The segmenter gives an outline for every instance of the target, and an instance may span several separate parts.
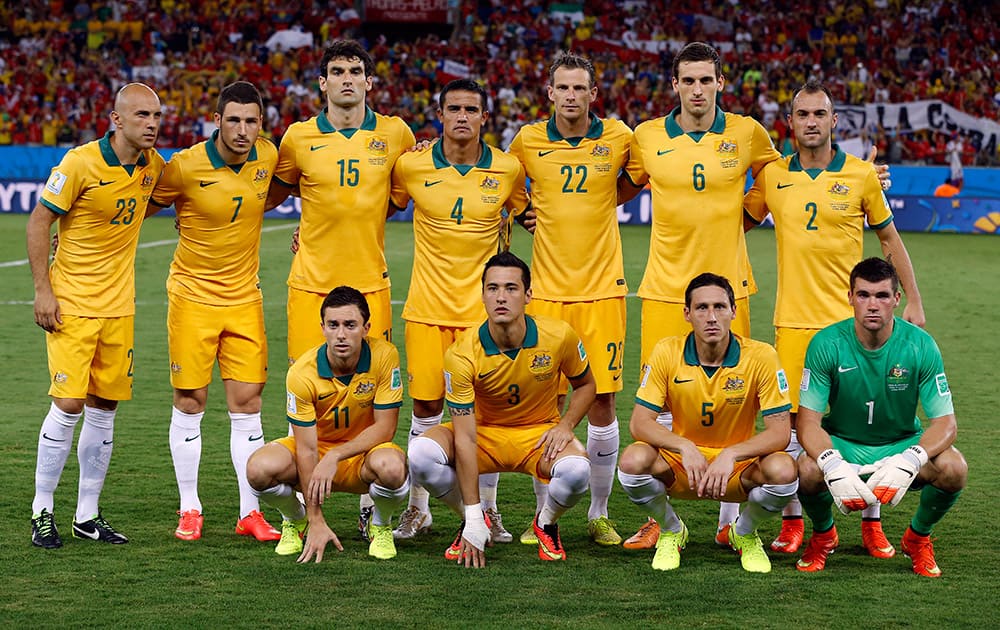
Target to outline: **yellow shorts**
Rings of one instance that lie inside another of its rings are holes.
[[[478,452],[476,456],[479,474],[498,472],[517,472],[527,474],[546,483],[551,479],[550,475],[542,475],[538,467],[545,450],[535,446],[543,434],[557,424],[558,418],[546,423],[514,426],[490,425],[478,424],[476,428]],[[448,422],[440,425],[453,432],[453,423]],[[580,450],[585,450],[581,443],[574,439],[575,443]]]
[[[221,377],[247,383],[266,383],[268,354],[262,302],[257,302],[232,306],[214,306],[200,303],[169,294],[167,321],[171,384],[175,389],[198,389],[207,386],[211,381],[213,363],[218,359]]]
[[[50,396],[58,398],[84,399],[89,394],[113,401],[131,400],[132,394],[134,355],[134,316],[110,318],[90,318],[63,314],[63,324],[57,332],[46,334],[46,344],[51,384],[48,392]]]
[[[591,370],[595,377],[598,393],[613,393],[623,390],[622,376],[623,354],[626,326],[626,306],[624,296],[586,302],[562,302],[534,299],[526,306],[530,314],[552,317],[567,322],[580,337],[589,357]],[[560,394],[568,391],[567,379],[560,375]]]
[[[697,496],[697,491],[690,488],[690,482],[684,468],[681,454],[663,449],[658,449],[660,457],[665,460],[670,467],[674,475],[674,482],[667,490],[667,495],[673,499],[682,499],[689,500],[706,498]],[[748,467],[757,462],[758,458],[749,459],[735,462],[733,472],[729,478],[724,496],[724,500],[728,502],[744,502],[747,498],[747,493],[741,482],[741,475]],[[724,449],[698,446],[698,450],[711,462]]]
[[[318,294],[289,287],[286,307],[287,317],[287,345],[289,365],[293,364],[300,355],[324,342],[322,331],[320,308],[327,294]],[[391,341],[392,317],[390,289],[386,288],[378,291],[364,294],[369,306],[370,314],[370,336],[380,336],[384,339]]]
[[[809,342],[820,329],[806,329],[775,327],[775,347],[777,351],[780,363],[785,372],[789,387],[788,391],[792,406],[791,413],[796,413],[798,408],[800,384],[804,365],[804,359]]]
[[[398,451],[405,456],[403,450],[398,446],[388,441],[375,446],[366,453],[362,453],[346,459],[339,462],[333,483],[333,491],[356,494],[363,494],[369,492],[369,485],[361,481],[361,472],[367,455],[377,450],[389,448]],[[294,436],[287,436],[274,441],[292,452],[293,461],[296,455],[296,442]],[[319,460],[332,448],[338,445],[337,443],[319,441],[317,446]]]
[[[666,302],[655,300],[643,299],[641,314],[641,364],[644,364],[658,341],[666,337],[686,335],[692,331],[690,322],[685,320],[683,303]],[[750,338],[750,314],[748,297],[736,299],[736,313],[730,330],[738,335]]]
[[[444,371],[443,361],[445,352],[458,336],[468,329],[463,327],[449,327],[406,321],[405,326],[405,345],[409,386],[409,395],[411,399],[430,401],[443,399],[445,394]]]

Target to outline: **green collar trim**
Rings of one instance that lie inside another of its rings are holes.
[[[217,169],[229,166],[233,171],[238,173],[245,163],[231,165],[226,163],[219,152],[215,144],[220,132],[217,128],[212,134],[210,138],[206,143],[206,151],[210,162],[213,168]],[[252,146],[247,162],[258,160],[256,146]]]
[[[712,125],[707,132],[691,132],[687,134],[697,142],[708,132],[719,134],[723,133],[726,127],[725,114],[717,104],[715,118]],[[675,119],[680,115],[680,106],[676,106],[665,118],[665,129],[669,137],[672,139],[685,134]]]
[[[446,158],[443,151],[443,138],[433,144],[432,149],[432,158],[435,168],[440,169],[453,167],[457,170],[464,176],[474,168],[486,169],[491,168],[493,155],[488,145],[482,139],[480,142],[481,155],[477,163],[473,165],[463,164],[452,164]]]
[[[834,173],[841,172],[846,162],[846,154],[837,144],[833,144],[834,155],[829,165],[824,169],[804,169],[801,164],[798,151],[795,153],[789,163],[789,172],[805,172],[809,175],[811,179],[816,179],[821,172],[825,171]]]
[[[721,367],[734,367],[738,364],[740,357],[740,346],[735,335],[730,333],[729,341],[724,359]],[[694,366],[701,366],[698,356],[693,332],[689,333],[685,341],[683,354],[685,363]],[[704,368],[707,370],[716,368]]]
[[[500,354],[501,352],[490,335],[487,321],[481,325],[478,332],[480,342],[487,356]],[[526,330],[525,337],[522,343],[521,348],[535,347],[538,342],[538,333],[537,324],[531,316],[525,315],[526,325]]]
[[[604,129],[603,121],[592,112],[589,113],[590,123],[585,136],[568,138],[562,136],[557,127],[556,123],[555,116],[550,117],[546,127],[549,142],[556,142],[564,140],[574,147],[578,145],[584,139],[598,139],[603,135]]]
[[[132,171],[131,166],[122,165],[113,148],[110,141],[115,131],[108,131],[98,142],[102,156],[108,166],[121,166],[127,170],[131,176]],[[145,151],[141,151],[136,164],[138,166],[146,166],[148,162]]]
[[[350,139],[358,129],[362,130],[371,131],[375,130],[377,122],[375,114],[370,108],[366,106],[365,111],[365,116],[360,127],[356,128],[335,129],[330,122],[327,114],[329,109],[325,106],[316,118],[319,131],[325,134],[339,132]]]
[[[329,362],[327,354],[327,344],[324,343],[317,351],[317,373],[322,378],[329,379],[336,378],[345,384],[349,383],[354,374],[364,373],[370,371],[371,365],[371,351],[367,340],[363,340],[359,359],[353,374],[351,374],[341,377],[335,377]]]

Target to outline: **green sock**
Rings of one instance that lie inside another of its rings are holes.
[[[814,531],[823,532],[828,531],[834,524],[834,520],[832,512],[833,499],[830,493],[826,489],[820,493],[815,495],[805,495],[799,492],[798,497],[804,510],[812,522]]]
[[[954,504],[960,495],[961,491],[952,493],[941,490],[931,485],[926,485],[921,492],[920,501],[916,513],[911,520],[910,526],[917,535],[929,535],[934,525],[940,521]]]

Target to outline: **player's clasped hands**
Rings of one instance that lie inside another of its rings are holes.
[[[304,541],[303,550],[297,559],[297,563],[305,563],[310,561],[314,556],[316,564],[321,562],[328,543],[332,542],[337,550],[343,552],[343,547],[337,536],[325,521],[320,518],[320,522],[316,524],[310,522],[307,535]]]
[[[560,423],[545,432],[536,444],[535,448],[544,447],[543,458],[550,460],[554,460],[570,443],[574,438],[573,431]]]
[[[829,449],[820,454],[817,460],[834,502],[843,515],[856,510],[862,510],[876,503],[877,499],[868,486],[861,479],[858,471],[849,464],[845,462],[839,452],[833,449]]]
[[[733,473],[735,460],[726,450],[722,450],[707,467],[698,484],[697,489],[699,497],[709,497],[715,499],[720,499],[724,497],[729,479]]]
[[[691,491],[698,492],[709,466],[709,462],[701,452],[692,444],[688,444],[687,448],[681,448],[682,463],[689,481]]]
[[[312,473],[305,495],[307,503],[318,505],[322,505],[325,499],[329,497],[333,491],[333,480],[339,464],[339,458],[331,454],[333,453],[327,453],[317,464]]]

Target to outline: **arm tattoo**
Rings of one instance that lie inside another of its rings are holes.
[[[465,416],[472,415],[474,409],[470,408],[462,408],[451,406],[449,406],[449,412],[451,416]]]

